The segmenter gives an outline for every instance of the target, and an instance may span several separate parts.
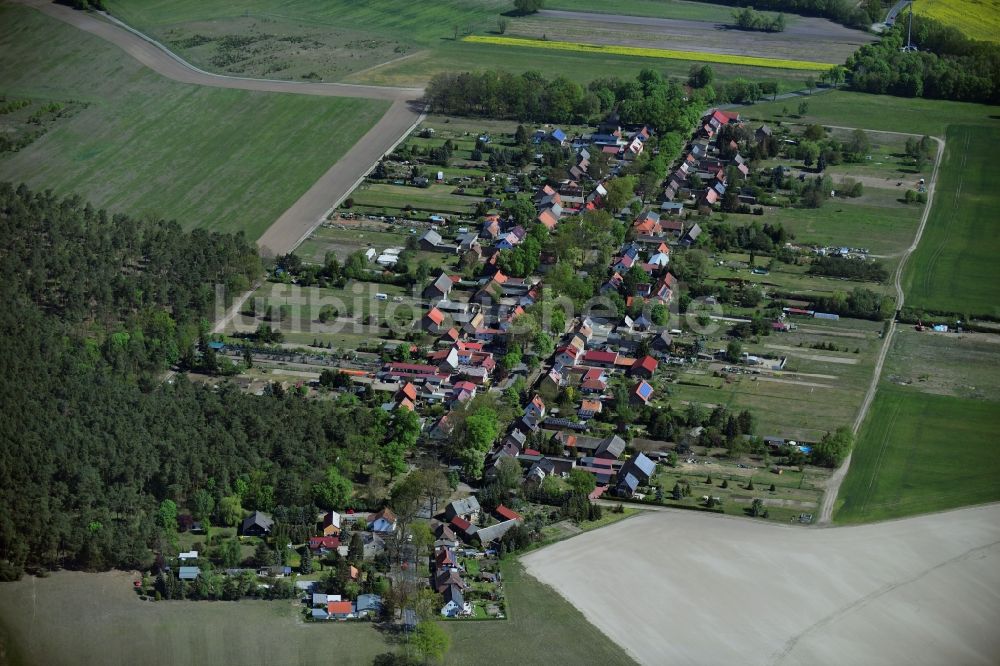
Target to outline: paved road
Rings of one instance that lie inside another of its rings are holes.
[[[265,257],[289,253],[316,228],[330,211],[338,205],[383,155],[393,149],[422,118],[422,89],[385,87],[332,83],[300,82],[228,76],[206,72],[188,63],[159,43],[110,16],[73,10],[44,0],[16,0],[21,3],[112,43],[149,68],[167,78],[187,84],[255,91],[337,97],[357,97],[392,101],[388,111],[374,127],[363,137],[278,219],[257,242]]]
[[[931,211],[939,169],[944,153],[945,143],[942,139],[934,137],[938,147],[933,170],[927,184],[927,200],[914,240],[904,252],[894,274],[894,285],[896,293],[896,310],[902,309],[905,297],[901,282],[902,273],[909,258],[916,249],[921,238]],[[875,369],[869,386],[852,428],[853,432],[857,434],[874,398],[887,354],[891,346],[891,341],[896,329],[895,317],[889,325],[876,361]],[[851,454],[829,479],[820,509],[818,524],[825,525],[830,523],[840,486],[845,478],[851,462]],[[920,136],[905,133],[885,132],[905,136]],[[855,129],[845,127],[831,126],[837,129]]]

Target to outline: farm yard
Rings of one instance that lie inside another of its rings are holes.
[[[1000,507],[990,506],[876,525],[827,530],[805,530],[671,510],[651,512],[594,533],[589,533],[522,557],[528,572],[552,586],[640,664],[684,663],[808,664],[826,661],[831,654],[848,663],[875,663],[902,660],[935,663],[988,663],[1000,650],[1000,640],[991,629],[1000,619],[993,592],[1000,583]],[[962,598],[962,604],[924,604],[916,600]],[[725,640],[720,639],[720,627],[725,627]]]
[[[58,120],[50,131],[19,152],[0,155],[0,178],[87,196],[94,205],[132,213],[176,219],[185,229],[196,227],[222,231],[241,231],[254,240],[374,123],[388,107],[384,102],[355,99],[337,99],[213,89],[172,83],[125,57],[113,46],[33,10],[10,4],[0,7],[0,14],[6,26],[18,26],[0,36],[0,83],[8,96],[66,102],[69,98],[87,106],[70,118]],[[170,166],[170,177],[164,175],[163,167]]]

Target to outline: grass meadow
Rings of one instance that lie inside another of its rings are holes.
[[[834,519],[840,523],[854,523],[888,519],[1000,500],[1000,458],[997,454],[996,425],[1000,415],[1000,403],[938,395],[883,382],[860,432],[847,477],[841,487]]]
[[[760,102],[740,109],[743,116],[750,119],[778,122],[813,123],[944,137],[947,127],[952,124],[971,124],[1000,128],[1000,112],[996,106],[926,99],[895,97],[837,90],[820,94],[804,95],[796,99]],[[797,116],[799,102],[806,102],[809,108],[803,116]]]
[[[142,602],[132,593],[131,574],[120,572],[96,574],[60,572],[42,580],[29,578],[6,585],[0,599],[0,632],[7,661],[13,666],[101,665],[110,666],[237,663],[242,664],[295,664],[314,663],[369,664],[378,654],[407,651],[405,637],[377,630],[370,622],[303,623],[297,602]],[[506,561],[502,566],[509,616],[507,621],[448,622],[441,625],[451,635],[452,645],[444,664],[550,664],[555,654],[564,663],[634,664],[618,646],[587,622],[583,615],[550,588],[526,574],[518,561]]]
[[[0,21],[7,27],[0,37],[0,87],[6,95],[90,103],[19,153],[0,155],[0,179],[24,182],[39,190],[50,188],[61,194],[77,193],[97,205],[115,211],[177,219],[184,228],[200,227],[220,231],[243,231],[254,240],[364,134],[388,108],[384,101],[324,98],[196,87],[168,81],[125,56],[116,47],[33,10],[15,4],[0,6]]]
[[[996,146],[1000,145],[1000,128],[969,125],[954,125],[948,128],[945,155],[940,171],[935,200],[921,243],[906,266],[904,281],[907,306],[935,311],[1000,317],[1000,239],[995,228],[1000,212],[1000,195],[997,191],[1000,169],[995,160]]]

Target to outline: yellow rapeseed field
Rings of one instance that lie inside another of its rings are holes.
[[[488,36],[471,35],[462,40],[469,42],[579,52],[682,60],[794,70],[817,71],[824,71],[830,68],[834,63],[827,64],[815,62],[701,52],[613,45],[598,45],[574,42],[543,40],[514,37]]]
[[[1000,42],[1000,0],[918,0],[913,4],[917,15],[924,15],[955,27],[973,39],[996,42]]]

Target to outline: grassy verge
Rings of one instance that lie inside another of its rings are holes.
[[[7,95],[64,101],[72,99],[90,103],[71,118],[60,120],[50,131],[22,151],[0,157],[0,179],[28,182],[32,187],[85,196],[94,206],[177,219],[186,228],[199,227],[222,231],[243,231],[255,239],[370,128],[388,107],[386,103],[366,100],[323,98],[195,87],[167,81],[124,55],[114,46],[28,8],[8,5],[0,7],[0,20],[9,28],[0,38],[0,85]]]

